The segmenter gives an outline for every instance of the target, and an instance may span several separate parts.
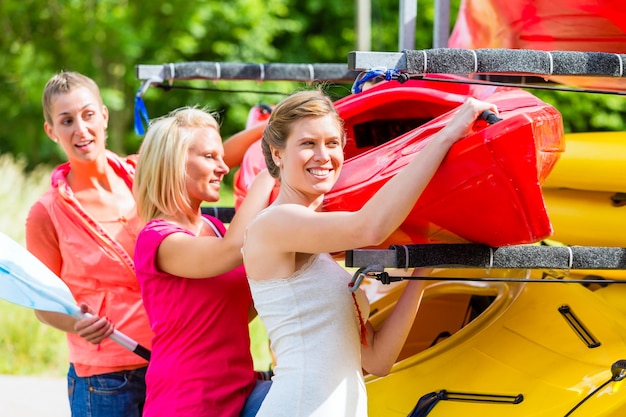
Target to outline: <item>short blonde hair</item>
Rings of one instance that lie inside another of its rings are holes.
[[[68,71],[66,72],[61,72],[53,76],[47,83],[44,89],[42,100],[43,113],[45,121],[52,126],[53,124],[53,119],[51,112],[52,101],[54,97],[60,94],[66,94],[80,87],[85,87],[97,98],[100,105],[103,105],[100,89],[94,80],[82,74],[75,72]]]
[[[219,133],[219,125],[214,115],[208,111],[194,107],[182,107],[171,112],[166,116],[155,119],[150,123],[139,151],[139,157],[135,176],[134,189],[138,215],[144,223],[163,215],[172,216],[177,213],[190,211],[191,207],[185,183],[188,151],[196,128],[213,128]]]

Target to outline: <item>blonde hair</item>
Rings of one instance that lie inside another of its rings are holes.
[[[42,99],[42,104],[44,119],[49,125],[53,126],[53,119],[51,112],[52,101],[55,96],[61,94],[66,94],[78,88],[83,87],[87,88],[98,100],[99,103],[102,107],[103,103],[99,87],[92,79],[80,73],[68,71],[64,71],[55,75],[49,80],[44,88]]]
[[[317,89],[297,92],[286,98],[277,105],[272,112],[267,126],[264,130],[262,141],[262,147],[268,171],[275,178],[279,178],[280,174],[280,169],[276,166],[271,153],[271,149],[281,150],[285,149],[287,139],[291,133],[293,124],[298,121],[306,117],[321,117],[329,115],[333,115],[338,125],[341,135],[341,143],[345,146],[345,132],[343,121],[337,112],[332,101],[323,91]]]
[[[139,157],[135,176],[134,191],[137,207],[138,216],[145,223],[160,216],[172,216],[181,212],[189,212],[191,207],[185,183],[188,151],[196,128],[214,128],[219,134],[219,124],[213,114],[205,110],[194,107],[184,107],[171,112],[166,116],[154,119],[150,124],[139,151]]]

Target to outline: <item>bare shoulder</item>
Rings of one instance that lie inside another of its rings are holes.
[[[307,210],[305,207],[293,204],[281,204],[271,206],[261,211],[248,225],[246,229],[244,241],[244,249],[247,256],[253,256],[250,254],[260,252],[266,254],[271,251],[284,252],[286,243],[292,240],[294,233],[299,230],[298,223],[298,219],[302,216],[301,212]],[[266,244],[269,242],[273,243],[270,245]]]
[[[242,249],[244,264],[249,278],[254,281],[261,281],[269,279],[288,277],[293,271],[293,262],[288,261],[293,258],[292,249],[294,237],[297,233],[297,229],[294,225],[294,220],[293,210],[299,211],[298,207],[286,207],[290,205],[276,205],[264,210],[249,224],[245,233],[244,242]]]
[[[252,220],[248,226],[249,231],[255,230],[264,231],[269,228],[275,229],[281,226],[291,227],[292,224],[305,216],[309,210],[301,205],[293,204],[282,204],[271,206],[263,210]]]

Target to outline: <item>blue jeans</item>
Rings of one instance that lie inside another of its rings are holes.
[[[133,370],[109,373],[87,377],[80,377],[76,375],[73,364],[70,364],[67,376],[68,382],[68,394],[72,417],[109,417],[113,416],[128,417],[141,417],[145,401],[146,390],[145,379],[146,367]]]
[[[255,386],[253,390],[247,399],[243,409],[239,417],[255,417],[265,397],[271,386],[272,382],[271,380],[257,380]]]

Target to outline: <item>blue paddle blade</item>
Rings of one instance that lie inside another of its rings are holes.
[[[56,312],[75,316],[80,310],[76,304],[70,291],[63,281],[59,278],[37,258],[16,242],[0,232],[0,298],[25,307],[33,309]]]

